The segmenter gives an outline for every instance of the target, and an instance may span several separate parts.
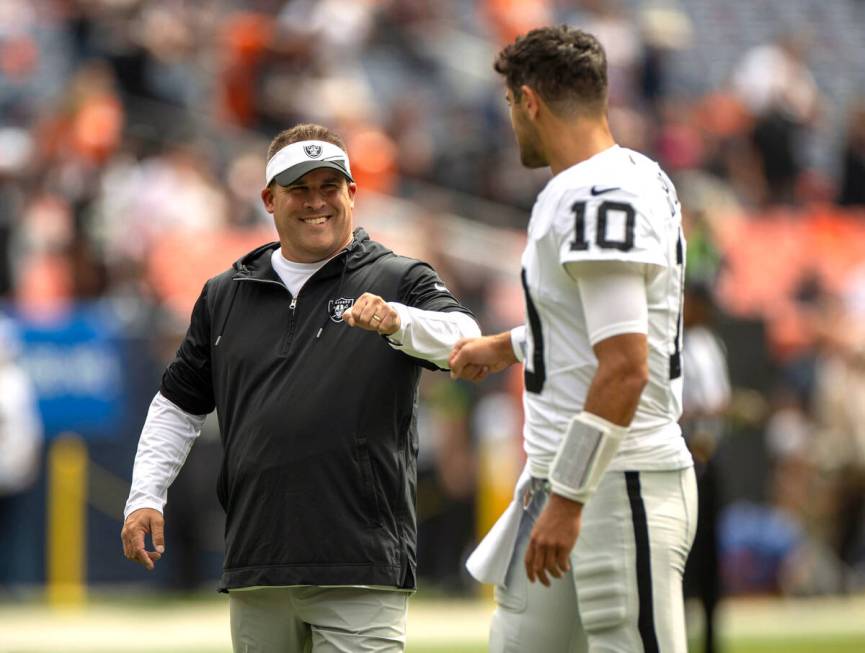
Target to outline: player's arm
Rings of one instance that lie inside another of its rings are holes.
[[[352,307],[343,313],[343,318],[348,325],[373,331],[385,336],[391,347],[411,357],[432,363],[434,367],[446,369],[452,348],[458,340],[479,336],[480,329],[471,313],[460,304],[429,265],[418,262],[404,276],[399,293],[399,301],[385,301],[382,297],[366,292],[358,298]]]
[[[426,310],[396,302],[387,302],[382,298],[371,293],[365,293],[358,298],[353,306],[343,313],[343,318],[349,326],[362,328],[377,332],[386,337],[390,345],[412,357],[430,361],[442,368],[446,368],[451,350],[459,340],[480,336],[480,329],[474,318],[465,313],[454,311]]]
[[[200,433],[206,415],[191,415],[164,397],[161,393],[157,393],[152,402],[141,434],[135,459],[130,493],[124,511],[125,522],[121,532],[121,538],[125,557],[139,563],[151,571],[165,550],[163,509],[167,499],[167,491],[181,469],[194,442]],[[145,547],[145,536],[150,533],[154,550],[148,551]]]
[[[450,354],[449,363],[452,378],[474,381],[481,381],[491,373],[497,373],[516,363],[522,363],[525,358],[527,346],[527,330],[524,324],[495,335],[459,340]]]
[[[462,312],[425,310],[392,301],[391,305],[400,316],[401,329],[388,337],[388,341],[391,346],[411,356],[433,362],[440,368],[445,369],[449,368],[449,357],[453,347],[460,340],[480,336],[480,328],[473,317]]]
[[[448,361],[452,378],[480,382],[491,373],[497,373],[515,363],[524,361],[526,346],[526,327],[522,325],[511,330],[494,335],[459,340],[453,347]]]
[[[140,438],[134,464],[131,488],[124,512],[124,525],[121,532],[121,539],[125,556],[151,570],[165,551],[163,509],[167,499],[167,491],[185,461],[192,444],[198,436],[206,414],[212,411],[214,406],[210,361],[210,315],[207,304],[209,285],[205,286],[193,309],[190,325],[174,359],[163,374],[161,387],[151,404]],[[148,551],[145,547],[145,535],[151,535],[154,550]]]
[[[551,469],[551,484],[555,493],[584,504],[594,491],[607,464],[614,454],[636,411],[642,391],[648,380],[648,308],[643,265],[615,261],[590,263],[569,264],[568,269],[576,280],[584,310],[588,335],[598,362],[598,366],[587,393],[583,411],[573,419]],[[586,465],[575,470],[567,468],[570,460]],[[575,450],[573,446],[576,441],[585,442],[587,450]],[[591,452],[598,454],[590,459]]]
[[[591,497],[619,446],[636,411],[641,393],[648,379],[648,309],[642,265],[611,261],[567,265],[569,272],[575,277],[583,306],[589,335],[598,363],[582,412],[571,419],[550,469],[551,498],[534,527],[525,560],[528,577],[549,585],[546,572],[558,578],[569,569],[568,556],[579,534],[582,506]]]

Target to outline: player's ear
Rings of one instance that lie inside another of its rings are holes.
[[[540,97],[534,89],[527,85],[522,85],[520,88],[520,103],[528,116],[532,119],[536,118],[540,109]]]
[[[269,186],[266,187],[261,190],[261,198],[265,208],[267,212],[273,214],[274,212],[274,196],[272,188]]]

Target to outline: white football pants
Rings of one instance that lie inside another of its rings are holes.
[[[693,468],[656,472],[606,472],[596,493],[583,508],[580,534],[570,557],[572,571],[559,580],[550,576],[551,586],[528,582],[523,561],[531,530],[549,497],[548,481],[536,479],[527,487],[519,533],[504,585],[495,587],[496,608],[491,624],[490,653],[686,653],[687,647],[682,590],[682,573],[696,530],[697,492]]]

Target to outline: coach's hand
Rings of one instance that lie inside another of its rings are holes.
[[[357,327],[384,335],[391,335],[397,332],[401,325],[399,314],[382,297],[369,293],[365,293],[356,299],[353,305],[342,313],[342,318],[350,327]]]
[[[165,550],[164,533],[164,522],[163,515],[157,510],[150,508],[143,508],[132,512],[127,518],[120,533],[125,557],[142,565],[149,571],[153,570],[156,562],[161,558]],[[150,552],[145,547],[145,536],[147,532],[151,534],[152,543],[155,550]]]
[[[497,335],[463,339],[459,340],[454,346],[449,358],[452,379],[460,379],[479,382],[484,379],[491,373],[498,373],[517,361],[511,343],[510,331]]]
[[[533,583],[537,578],[544,586],[549,586],[550,582],[546,574],[548,572],[556,578],[560,578],[570,570],[569,555],[575,544],[580,530],[582,504],[552,493],[547,504],[533,527],[525,558],[525,565],[528,578]]]

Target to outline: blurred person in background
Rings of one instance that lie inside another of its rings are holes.
[[[862,390],[861,360],[857,352],[864,331],[854,309],[856,301],[827,288],[817,276],[809,275],[798,285],[796,298],[812,343],[793,360],[786,361],[772,395],[772,411],[765,425],[765,441],[769,464],[765,505],[739,500],[725,509],[719,530],[726,591],[730,593],[769,592],[796,595],[827,594],[857,588],[857,565],[862,563],[863,488],[862,481],[862,438],[856,423],[861,402],[855,400]]]
[[[469,569],[478,580],[495,583],[497,606],[491,626],[490,647],[494,652],[541,651],[634,650],[684,652],[687,646],[682,593],[682,574],[694,534],[697,497],[692,458],[685,445],[678,422],[682,399],[681,320],[685,251],[680,207],[671,181],[654,161],[616,144],[608,127],[606,62],[603,48],[593,35],[565,27],[535,29],[500,51],[494,67],[506,79],[506,95],[523,165],[534,169],[549,166],[554,175],[537,199],[529,225],[522,274],[528,323],[509,332],[459,342],[450,358],[453,377],[477,380],[525,361],[524,434],[528,464],[515,490],[515,500],[469,560]]]
[[[701,602],[704,616],[703,641],[703,653],[715,653],[718,649],[715,632],[715,611],[720,597],[721,589],[717,528],[721,497],[718,464],[714,455],[725,428],[724,416],[731,399],[731,390],[725,347],[713,330],[714,304],[710,288],[705,283],[692,281],[686,284],[683,318],[684,334],[683,365],[683,412],[681,422],[683,434],[694,459],[698,490],[697,530],[685,571],[684,582],[686,595],[696,595]]]
[[[723,489],[732,499],[722,512],[718,533],[724,593],[728,595],[755,593],[812,594],[838,590],[838,565],[827,543],[836,520],[830,489],[820,470],[820,439],[814,416],[817,362],[823,345],[819,344],[822,323],[838,326],[837,302],[828,295],[821,279],[813,270],[801,271],[794,289],[795,308],[809,333],[807,346],[786,357],[777,355],[771,362],[778,367],[767,381],[768,410],[757,420],[765,449],[753,448],[752,459],[764,456],[759,494],[747,495],[739,492],[739,483],[730,483]],[[736,430],[743,429],[740,412],[741,397],[737,397],[731,416],[737,421]],[[743,352],[739,342],[739,355],[755,356],[760,352]],[[730,359],[730,365],[742,366],[742,361]],[[736,453],[733,447],[726,454]]]
[[[459,338],[480,334],[476,323],[428,264],[394,254],[352,226],[356,186],[343,139],[325,127],[303,123],[279,134],[270,144],[262,199],[276,226],[280,240],[258,248],[206,283],[193,311],[190,327],[151,405],[139,443],[121,537],[126,557],[152,569],[165,552],[163,511],[168,490],[209,412],[217,408],[224,454],[216,491],[226,514],[226,555],[220,590],[229,593],[233,650],[302,651],[404,651],[407,601],[416,584],[415,490],[417,445],[416,406],[420,367],[446,368],[449,351]],[[154,549],[144,548],[149,533]]]
[[[11,295],[14,288],[14,267],[13,258],[15,234],[19,217],[25,204],[25,194],[22,187],[24,178],[32,158],[34,147],[33,139],[26,130],[20,127],[0,127],[0,297],[6,298]]]
[[[865,97],[852,104],[848,113],[848,122],[844,140],[841,167],[841,187],[838,199],[838,203],[842,206],[865,208]]]
[[[762,201],[766,204],[790,203],[794,201],[796,183],[805,166],[803,141],[818,115],[820,100],[819,89],[806,61],[811,45],[810,35],[803,33],[789,33],[783,35],[774,42],[758,46],[747,52],[733,74],[733,88],[755,119],[751,139],[758,160],[764,186]]]
[[[20,347],[11,319],[0,316],[0,427],[0,552],[0,589],[13,585],[22,578],[35,577],[38,572],[37,548],[33,545],[38,539],[39,525],[33,521],[38,512],[27,502],[27,493],[36,483],[40,469],[42,442],[42,421],[37,409],[35,391],[30,380],[17,360]]]
[[[670,66],[670,58],[675,52],[684,50],[693,44],[693,28],[688,15],[677,2],[660,4],[647,4],[640,9],[639,18],[643,47],[638,78],[638,87],[641,103],[645,106],[656,116],[660,115],[663,102],[668,98],[674,74]]]
[[[865,294],[862,290],[865,268],[861,268],[852,275],[846,292],[836,296],[826,295],[816,316],[819,344],[816,363],[813,407],[816,429],[817,464],[821,477],[830,483],[832,500],[828,512],[832,520],[824,534],[831,551],[836,555],[841,569],[841,591],[858,591],[865,587],[865,344]]]

